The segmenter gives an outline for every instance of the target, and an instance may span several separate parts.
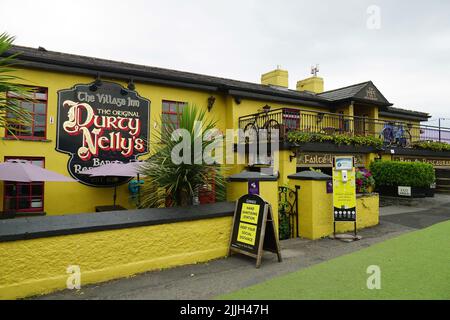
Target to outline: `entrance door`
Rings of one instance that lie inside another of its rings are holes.
[[[354,118],[355,120],[354,124],[355,134],[358,135],[364,136],[367,135],[368,129],[368,116],[366,115],[361,116],[363,117]]]

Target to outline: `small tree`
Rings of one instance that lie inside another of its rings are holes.
[[[153,144],[154,154],[147,160],[142,173],[145,177],[146,182],[142,190],[142,207],[184,206],[190,205],[200,186],[215,183],[216,198],[223,199],[225,192],[225,181],[221,167],[217,164],[207,164],[201,154],[196,154],[194,144],[201,139],[202,150],[206,149],[213,141],[204,137],[204,133],[211,132],[216,126],[216,121],[207,120],[205,111],[192,106],[185,106],[179,120],[179,127],[170,122],[164,124],[161,129],[156,130],[157,142]],[[177,135],[177,129],[183,130],[189,137],[187,143],[192,154],[182,154],[183,158],[190,160],[179,164],[173,162],[173,151],[179,147],[182,137]]]
[[[30,126],[32,122],[32,115],[25,109],[21,106],[20,101],[24,99],[31,100],[31,94],[34,90],[30,88],[17,83],[23,79],[13,74],[13,73],[17,71],[14,67],[16,62],[15,59],[19,54],[7,55],[7,51],[11,49],[14,39],[6,33],[2,33],[0,36],[0,127],[4,128],[13,135],[17,130],[17,126]],[[14,93],[14,96],[7,96],[7,92]]]

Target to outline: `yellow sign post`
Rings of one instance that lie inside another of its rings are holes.
[[[333,163],[333,198],[334,230],[334,236],[336,232],[336,222],[345,221],[354,222],[354,233],[356,238],[356,174],[353,156],[335,156]]]

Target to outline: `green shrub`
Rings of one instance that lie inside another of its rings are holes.
[[[450,144],[442,142],[428,141],[417,141],[419,142],[414,142],[412,145],[413,148],[418,149],[422,149],[436,151],[450,151]]]
[[[383,148],[383,140],[379,138],[370,136],[361,136],[355,135],[355,136],[344,134],[338,134],[330,135],[319,133],[308,133],[297,131],[292,131],[288,133],[288,141],[290,142],[299,144],[311,142],[329,142],[338,145],[370,146],[379,149]]]
[[[376,161],[371,163],[370,170],[372,172],[375,182],[377,188],[384,186],[400,186],[423,187],[428,187],[435,182],[435,172],[433,167],[431,164],[419,162],[382,161]]]

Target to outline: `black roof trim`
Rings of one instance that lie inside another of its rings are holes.
[[[320,172],[310,171],[303,171],[288,176],[289,179],[298,180],[307,180],[326,181],[332,179],[332,177],[331,176]]]
[[[231,182],[237,182],[256,181],[277,181],[279,177],[274,175],[269,175],[258,172],[244,171],[239,173],[229,176],[227,180]]]
[[[429,114],[429,113],[417,111],[405,109],[394,107],[388,107],[387,110],[388,112],[405,114],[410,115],[414,115],[422,117],[430,118],[431,117]]]
[[[252,99],[259,100],[274,102],[294,104],[301,104],[305,106],[312,106],[321,107],[329,109],[330,105],[327,103],[308,100],[301,98],[296,98],[281,96],[272,95],[257,93],[253,93],[245,91],[239,90],[229,90],[228,92],[231,96],[243,98],[248,98]]]
[[[194,85],[200,89],[204,88],[207,90],[238,90],[273,96],[290,98],[297,103],[301,103],[305,100],[308,101],[327,102],[327,100],[310,93],[287,89],[285,90],[271,86],[193,73],[147,66],[90,57],[51,51],[45,51],[33,48],[18,46],[14,46],[4,55],[20,53],[16,59],[24,63],[25,66],[37,68],[46,68],[62,72],[66,71],[89,75],[98,74],[101,76],[110,76],[121,79],[124,77],[145,82],[159,83],[176,86],[191,87]]]
[[[132,75],[134,74],[128,74],[105,71],[95,70],[79,67],[65,66],[33,61],[25,61],[20,64],[26,67],[58,72],[69,72],[74,74],[85,75],[95,77],[98,75],[109,78],[127,81],[131,80],[145,83],[149,83],[159,85],[164,85],[199,90],[210,91],[214,92],[220,89],[216,86],[197,84],[193,83],[147,77]]]
[[[408,120],[428,121],[428,119],[432,117],[427,113],[416,111],[398,108],[390,107],[388,107],[384,110],[380,110],[378,115],[382,116],[398,118]]]

